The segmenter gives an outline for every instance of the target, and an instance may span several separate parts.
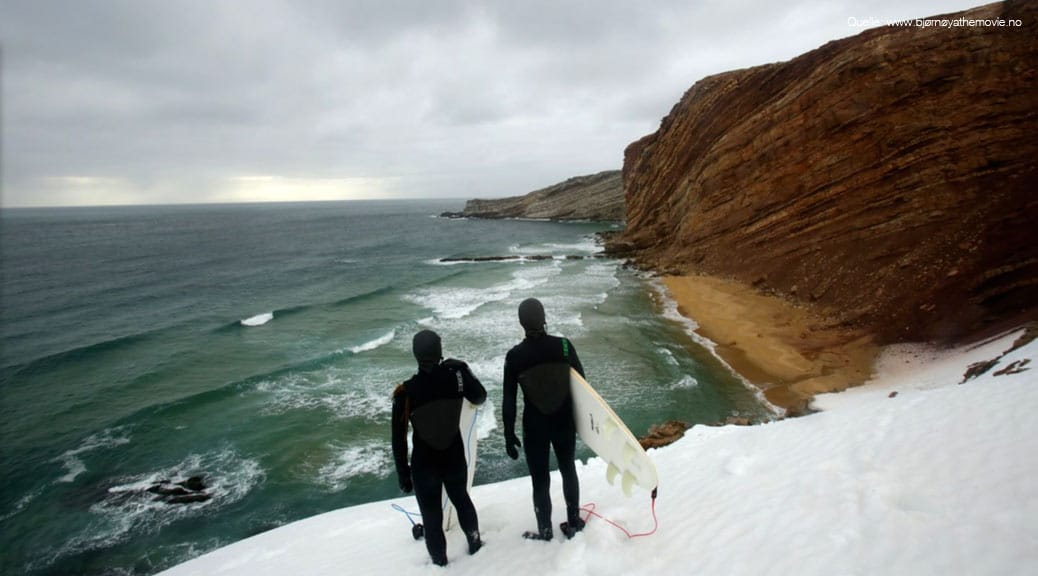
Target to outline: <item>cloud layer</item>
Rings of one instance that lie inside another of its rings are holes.
[[[103,2],[11,0],[0,6],[0,36],[3,40],[3,206],[332,199],[384,197],[486,197],[519,194],[580,174],[621,167],[625,145],[651,131],[687,88],[705,74],[790,58],[830,40],[860,32],[848,19],[921,17],[970,7],[962,0],[863,3],[806,1],[783,5],[757,0],[631,2],[627,0],[490,2],[402,0]]]

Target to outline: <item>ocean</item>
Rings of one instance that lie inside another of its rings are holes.
[[[481,484],[525,475],[525,464],[506,458],[499,420],[504,356],[523,336],[515,313],[520,300],[537,296],[546,306],[549,332],[569,337],[578,351],[590,381],[637,435],[663,420],[714,423],[731,415],[766,418],[771,414],[758,395],[718,360],[652,279],[600,254],[596,233],[616,227],[612,224],[438,218],[440,211],[460,209],[460,201],[413,200],[283,204],[15,209],[0,211],[0,475],[1,573],[36,575],[152,574],[202,553],[289,522],[334,509],[399,496],[389,445],[390,392],[416,370],[410,347],[412,334],[427,327],[441,334],[445,355],[467,361],[490,395],[479,422],[479,462],[475,482]],[[160,481],[176,482],[201,476],[210,500],[175,505],[146,490]],[[578,443],[579,458],[592,455]],[[401,514],[401,531],[411,529]]]

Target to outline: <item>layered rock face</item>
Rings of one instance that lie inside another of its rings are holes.
[[[622,220],[624,216],[624,196],[621,170],[600,172],[596,174],[571,178],[561,183],[521,196],[497,199],[476,199],[467,201],[464,211],[447,216],[493,218],[525,218],[563,220]]]
[[[820,307],[834,324],[867,328],[881,342],[958,339],[1035,316],[1038,285],[1038,1],[1007,1],[933,19],[1018,20],[1023,26],[988,25],[883,27],[830,43],[790,61],[716,75],[697,82],[663,120],[659,129],[626,148],[623,172],[627,212],[627,230],[609,244],[614,253],[632,256],[639,264],[667,271],[721,275]]]

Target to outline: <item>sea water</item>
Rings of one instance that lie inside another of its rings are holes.
[[[500,419],[501,383],[505,353],[523,337],[515,311],[520,300],[537,296],[546,306],[549,332],[571,339],[593,384],[637,435],[663,420],[712,423],[734,414],[762,418],[767,407],[700,343],[651,279],[602,256],[595,234],[617,225],[438,218],[440,211],[460,209],[457,201],[373,201],[332,203],[3,210],[0,225],[2,288],[0,303],[0,487],[0,572],[7,574],[151,574],[209,550],[292,521],[337,508],[399,495],[390,446],[390,391],[416,371],[410,348],[412,334],[427,327],[441,334],[445,356],[466,360],[490,394],[479,423],[477,485],[525,475],[525,465],[505,457]],[[145,490],[160,481],[180,481],[201,475],[211,500],[170,505]],[[508,257],[502,260],[443,262],[444,258]],[[580,459],[591,454],[578,444]]]

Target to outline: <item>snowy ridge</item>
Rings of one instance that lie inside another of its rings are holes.
[[[455,575],[516,574],[650,574],[743,575],[776,574],[1024,574],[1038,564],[1038,487],[1033,479],[1038,470],[1038,424],[1032,414],[1038,403],[1038,370],[997,372],[1038,354],[1038,341],[1003,356],[992,370],[960,385],[969,364],[997,357],[1012,346],[1016,333],[978,347],[936,353],[897,349],[883,355],[878,377],[867,385],[816,399],[817,414],[750,427],[694,427],[675,445],[650,452],[659,470],[658,533],[629,541],[613,527],[594,517],[574,540],[545,543],[522,540],[520,534],[534,525],[527,477],[472,489],[486,546],[475,556],[465,555],[462,534],[448,533],[449,570]],[[391,503],[413,508],[412,496],[332,511],[240,541],[164,572],[165,576],[246,574],[257,575],[329,576],[344,573],[436,574],[423,545],[411,539],[408,521],[390,508]],[[652,529],[648,495],[637,489],[631,499],[606,483],[604,462],[594,459],[578,467],[584,503],[594,501],[598,512],[636,532]],[[561,482],[555,472],[552,487],[556,523],[562,520]]]

